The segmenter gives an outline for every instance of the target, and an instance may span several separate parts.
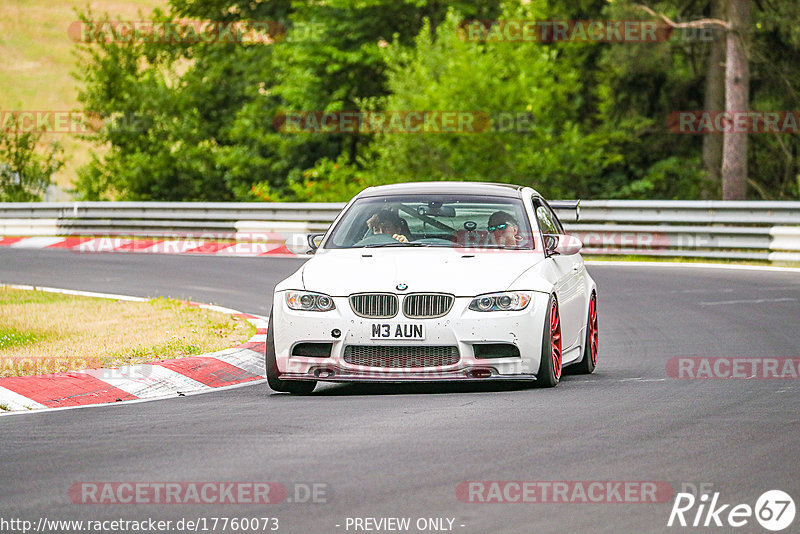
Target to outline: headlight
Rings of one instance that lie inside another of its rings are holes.
[[[323,294],[308,292],[290,291],[286,293],[286,302],[290,309],[308,311],[329,311],[335,309],[335,305],[331,297]]]
[[[498,311],[517,311],[526,308],[531,299],[531,294],[523,292],[504,292],[478,296],[471,301],[468,309],[481,312]]]

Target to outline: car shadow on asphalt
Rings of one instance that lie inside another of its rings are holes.
[[[358,396],[436,394],[473,393],[484,393],[493,392],[516,391],[534,388],[533,384],[529,382],[486,382],[482,383],[474,382],[429,382],[424,383],[401,384],[371,383],[357,383],[341,384],[333,383],[317,389],[310,396]]]

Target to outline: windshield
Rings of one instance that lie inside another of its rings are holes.
[[[355,248],[400,247],[497,248],[530,250],[534,248],[530,225],[521,200],[517,198],[465,195],[420,194],[412,195],[360,198],[353,203],[332,231],[324,246],[329,249]]]

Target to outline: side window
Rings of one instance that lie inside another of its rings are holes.
[[[546,206],[547,211],[548,211],[555,226],[558,234],[566,234],[562,224],[550,206]]]
[[[544,205],[539,204],[536,208],[536,213],[537,219],[540,229],[543,234],[558,234],[558,228],[553,219],[551,214]]]
[[[565,234],[563,227],[554,212],[540,199],[534,197],[533,202],[535,207],[537,219],[540,229],[543,234]]]

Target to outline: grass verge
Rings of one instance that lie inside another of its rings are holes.
[[[1,287],[0,292],[0,377],[42,374],[102,367],[112,367],[201,354],[229,348],[244,342],[255,334],[255,327],[244,319],[195,307],[172,299],[159,298],[144,302],[117,301]]]
[[[74,111],[81,108],[77,98],[79,83],[70,73],[86,67],[77,64],[73,51],[77,48],[68,35],[69,25],[76,20],[75,7],[82,11],[90,4],[93,14],[98,17],[107,12],[112,20],[142,20],[139,11],[146,16],[156,7],[168,8],[168,0],[105,0],[56,2],[52,0],[1,0],[0,5],[0,102],[3,110],[50,111]],[[64,189],[71,187],[78,168],[89,161],[91,152],[105,151],[71,134],[49,134],[44,141],[57,141],[64,146],[67,163],[55,176],[56,183]]]

